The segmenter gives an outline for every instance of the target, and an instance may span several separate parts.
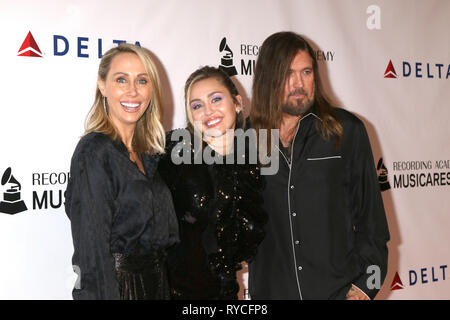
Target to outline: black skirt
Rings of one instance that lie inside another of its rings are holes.
[[[113,254],[115,261],[116,276],[118,281],[121,300],[166,300],[170,299],[170,293],[167,273],[166,252],[155,252],[154,254],[148,255],[127,255],[117,253]]]

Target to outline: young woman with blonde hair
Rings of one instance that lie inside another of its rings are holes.
[[[205,66],[192,73],[185,83],[185,100],[188,123],[187,129],[178,129],[168,133],[166,153],[160,163],[159,169],[171,191],[180,229],[180,243],[169,250],[169,269],[172,299],[237,299],[239,290],[236,273],[241,267],[241,262],[251,260],[264,236],[263,226],[267,217],[260,205],[262,201],[257,192],[262,188],[263,182],[258,164],[249,162],[248,147],[243,155],[239,153],[234,129],[245,129],[242,100],[235,85],[226,73],[217,68]],[[205,159],[197,162],[196,156],[200,153],[213,155],[217,162],[211,164]],[[203,140],[201,149],[196,150],[194,139]],[[188,161],[175,165],[177,155]],[[181,154],[177,154],[178,146],[182,146]],[[230,157],[234,160],[229,163]],[[238,163],[238,158],[243,161]]]

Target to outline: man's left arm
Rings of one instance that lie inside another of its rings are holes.
[[[366,297],[373,299],[378,292],[386,276],[387,270],[388,252],[387,243],[389,240],[389,232],[384,207],[374,163],[370,142],[365,128],[362,122],[360,122],[353,137],[354,141],[352,184],[352,197],[353,201],[352,210],[352,216],[354,220],[355,243],[355,247],[362,274],[352,281],[353,285],[347,295],[349,299],[357,297],[362,298]],[[372,281],[374,274],[369,272],[369,270],[379,270],[379,281]]]

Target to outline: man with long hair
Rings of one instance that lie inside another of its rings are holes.
[[[333,106],[323,92],[314,51],[305,39],[293,32],[278,32],[267,38],[260,49],[255,71],[252,91],[251,126],[256,129],[279,129],[280,142],[272,142],[270,152],[279,152],[281,161],[277,174],[266,176],[266,186],[263,192],[265,209],[269,216],[265,237],[254,260],[249,264],[249,289],[252,299],[374,299],[386,275],[387,265],[389,232],[369,140],[363,123],[350,112]]]

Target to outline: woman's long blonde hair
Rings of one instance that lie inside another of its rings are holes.
[[[133,53],[137,55],[144,65],[150,80],[152,95],[149,106],[141,117],[137,122],[132,143],[134,151],[141,153],[164,153],[165,143],[165,132],[162,123],[163,110],[160,79],[155,65],[148,50],[132,44],[122,44],[109,50],[104,54],[100,62],[98,73],[98,78],[105,82],[111,66],[112,61],[115,56],[122,53]],[[99,132],[105,134],[115,141],[120,140],[119,134],[116,128],[110,120],[104,106],[103,96],[97,85],[94,103],[86,118],[85,129],[85,134],[92,132]]]

